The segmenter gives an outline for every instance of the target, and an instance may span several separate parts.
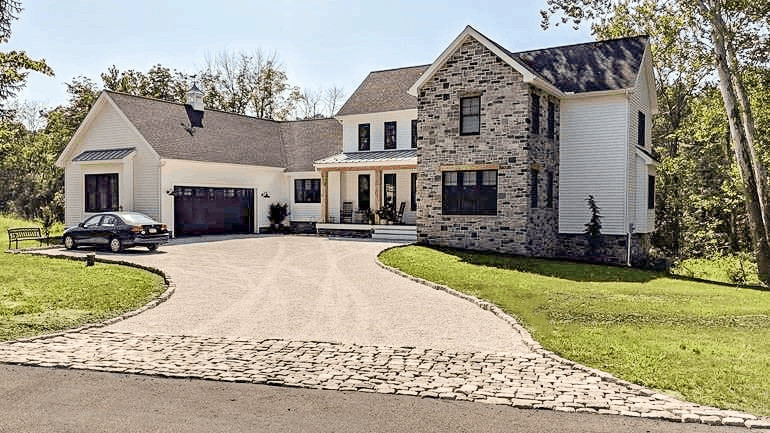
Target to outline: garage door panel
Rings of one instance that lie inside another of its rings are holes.
[[[254,189],[234,188],[182,187],[175,187],[174,201],[175,233],[179,235],[223,234],[234,233],[253,233],[253,205]]]

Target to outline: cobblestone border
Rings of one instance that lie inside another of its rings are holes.
[[[96,257],[95,262],[120,265],[140,269],[153,273],[162,277],[166,288],[161,294],[139,308],[105,320],[100,322],[88,323],[75,328],[70,328],[50,333],[27,337],[11,340],[5,343],[18,342],[28,342],[62,336],[71,333],[76,333],[91,329],[105,327],[137,315],[155,307],[168,300],[175,291],[176,285],[167,273],[159,269],[130,262],[119,260],[113,260]],[[63,255],[52,255],[39,252],[45,249],[55,249],[56,247],[47,248],[10,250],[5,251],[9,254],[18,254],[64,260],[68,260],[86,262],[86,257]]]
[[[542,347],[520,323],[513,317],[494,304],[458,291],[447,286],[407,274],[400,270],[385,264],[380,260],[380,255],[390,250],[403,247],[403,244],[383,249],[374,259],[378,266],[397,275],[436,290],[442,291],[472,303],[485,310],[489,311],[507,323],[521,338],[524,344],[534,352],[542,356],[598,378],[602,381],[626,387],[642,396],[646,396],[665,401],[681,401],[669,395],[656,392],[647,388],[618,378],[609,373],[563,358],[553,352]],[[763,419],[755,419],[739,424],[751,428],[770,429],[770,421]],[[705,424],[723,425],[723,420],[715,420],[713,416],[700,416],[699,419],[684,419],[680,422],[699,422]]]

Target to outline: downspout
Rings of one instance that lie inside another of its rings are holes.
[[[630,187],[628,179],[629,179],[629,140],[630,132],[629,128],[630,124],[631,108],[629,94],[631,93],[629,89],[626,89],[625,93],[627,106],[627,114],[625,122],[625,145],[624,150],[625,154],[624,163],[625,202],[624,209],[624,226],[627,233],[627,249],[626,266],[631,267],[631,229],[629,221],[628,209],[629,203],[629,191]]]

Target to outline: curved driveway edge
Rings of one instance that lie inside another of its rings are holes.
[[[617,378],[609,373],[568,360],[542,347],[520,323],[513,317],[494,304],[456,290],[444,285],[410,275],[398,269],[385,264],[380,260],[379,255],[374,260],[382,268],[410,280],[447,293],[472,303],[477,306],[494,314],[509,324],[514,331],[520,336],[522,342],[536,354],[549,359],[568,368],[581,371],[603,382],[625,388],[635,394],[641,399],[649,399],[655,401],[665,402],[662,408],[651,407],[648,412],[620,411],[620,415],[638,416],[684,422],[697,422],[716,425],[745,426],[751,428],[770,428],[770,420],[759,420],[756,416],[742,412],[702,406],[659,393],[639,385]],[[401,246],[392,246],[382,250],[380,254],[391,249],[397,248]]]
[[[110,264],[114,264],[141,269],[153,273],[162,277],[166,288],[161,294],[155,297],[139,308],[105,320],[100,322],[93,323],[89,323],[73,328],[65,329],[60,331],[15,339],[9,342],[25,342],[56,337],[72,333],[76,333],[95,328],[99,328],[114,324],[121,321],[140,314],[159,305],[169,299],[174,292],[176,286],[172,279],[163,270],[126,261],[95,258],[95,262]],[[12,254],[43,255],[50,258],[64,260],[85,261],[86,257],[60,255],[46,254],[45,251],[53,248],[41,248],[22,250],[7,250],[6,253]]]

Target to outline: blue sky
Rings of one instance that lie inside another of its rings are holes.
[[[544,0],[435,2],[431,1],[354,1],[330,0],[317,3],[297,0],[261,1],[221,0],[217,1],[137,0],[127,1],[97,0],[23,0],[24,11],[13,25],[11,41],[2,50],[23,49],[34,58],[45,58],[57,76],[49,77],[32,74],[21,98],[50,105],[64,104],[67,99],[65,83],[82,74],[98,81],[99,74],[114,64],[120,69],[148,70],[154,63],[191,73],[202,66],[205,55],[223,50],[251,50],[259,48],[265,52],[276,52],[286,68],[291,84],[314,89],[341,85],[348,96],[370,71],[432,62],[466,25],[470,25],[512,51],[590,41],[588,30],[575,31],[570,26],[542,31],[539,25]]]

